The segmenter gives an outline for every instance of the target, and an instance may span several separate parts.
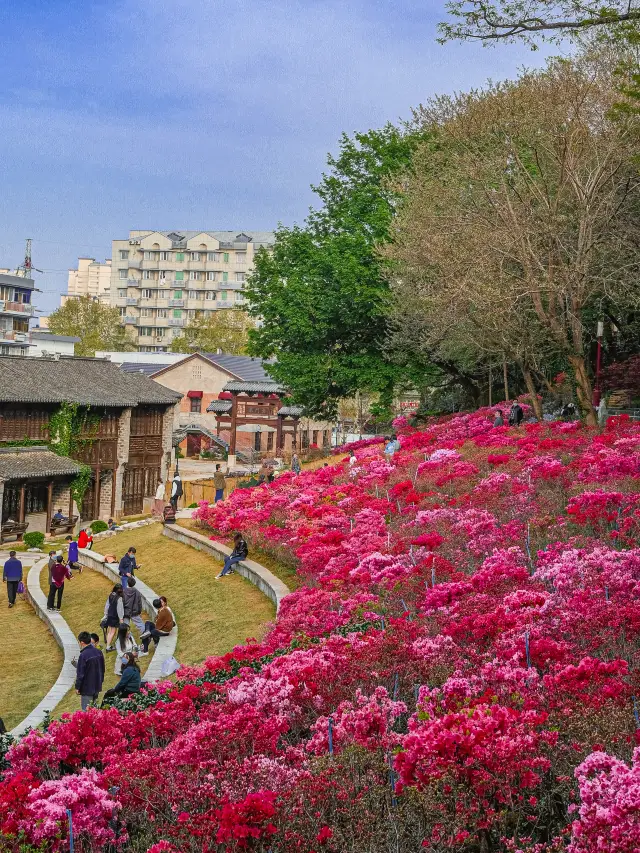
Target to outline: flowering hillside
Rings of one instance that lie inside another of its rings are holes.
[[[346,462],[297,477],[286,473],[271,486],[235,491],[228,501],[197,512],[214,537],[225,539],[237,528],[272,558],[295,565],[305,585],[287,597],[267,638],[180,673],[180,679],[138,700],[136,711],[90,710],[31,734],[11,749],[0,795],[2,850],[69,850],[64,810],[72,809],[78,851],[117,849],[163,853],[220,851],[389,853],[393,851],[631,853],[640,849],[640,726],[635,697],[639,690],[640,564],[639,530],[640,426],[613,418],[602,435],[575,424],[528,425],[520,430],[492,428],[485,412],[433,422],[424,432],[401,430],[401,449],[388,464],[378,443],[359,448],[355,465]]]

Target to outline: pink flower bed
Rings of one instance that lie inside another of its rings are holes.
[[[264,551],[296,568],[304,585],[286,598],[263,642],[249,641],[229,654],[180,671],[176,684],[166,683],[130,709],[80,712],[28,736],[10,749],[0,789],[0,849],[10,851],[68,851],[67,808],[73,813],[77,851],[127,850],[160,853],[223,851],[389,851],[544,853],[629,853],[640,849],[640,642],[640,496],[640,426],[613,417],[602,434],[575,424],[528,425],[518,430],[492,428],[489,411],[434,420],[422,431],[401,427],[401,449],[388,464],[379,441],[356,448],[357,464],[342,463],[296,477],[286,473],[269,486],[234,492],[230,499],[196,513],[213,538],[226,538],[237,528]]]

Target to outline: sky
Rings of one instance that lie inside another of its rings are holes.
[[[354,133],[409,118],[411,109],[436,94],[482,86],[487,81],[514,77],[520,68],[542,63],[543,57],[521,45],[484,48],[476,44],[437,44],[437,24],[446,15],[443,0],[124,0],[2,0],[0,18],[0,267],[12,267],[23,261],[25,237],[33,238],[33,264],[45,272],[35,276],[41,292],[34,301],[44,314],[56,308],[77,256],[111,257],[111,240],[126,238],[130,229],[265,230],[302,221],[315,199],[309,185],[317,181],[342,132]]]

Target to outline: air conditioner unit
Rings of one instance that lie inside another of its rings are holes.
[[[27,340],[27,334],[25,333],[17,333],[17,331],[14,335],[14,340],[17,342],[26,342]]]
[[[156,341],[161,342],[163,340],[163,336],[161,335],[157,336],[156,337]]]

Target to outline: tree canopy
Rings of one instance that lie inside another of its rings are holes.
[[[635,0],[536,0],[450,0],[445,7],[453,20],[441,23],[439,27],[443,41],[451,39],[492,41],[522,38],[535,46],[535,38],[558,40],[570,34],[596,29],[636,26],[640,21],[640,3]]]
[[[186,327],[181,335],[173,340],[170,347],[171,351],[184,353],[197,352],[214,352],[218,349],[230,354],[242,354],[246,353],[248,332],[254,325],[247,313],[239,308],[230,308],[217,310],[207,315],[199,315]]]
[[[70,299],[62,306],[54,311],[49,318],[49,329],[54,334],[79,337],[80,341],[75,344],[75,356],[94,356],[97,350],[132,351],[136,349],[135,345],[128,335],[123,325],[117,308],[109,306],[94,300],[89,295],[78,298]]]
[[[385,356],[388,321],[389,286],[375,247],[389,239],[389,229],[399,194],[389,183],[390,177],[410,167],[411,154],[420,138],[420,132],[408,133],[388,124],[385,128],[351,136],[342,135],[338,157],[328,157],[329,170],[315,190],[323,206],[310,212],[304,226],[278,229],[273,251],[260,253],[246,289],[251,313],[261,322],[250,334],[250,353],[265,358],[276,357],[278,362],[269,369],[276,379],[290,387],[296,400],[312,414],[334,415],[338,400],[360,391],[379,393],[389,399],[399,370]]]

